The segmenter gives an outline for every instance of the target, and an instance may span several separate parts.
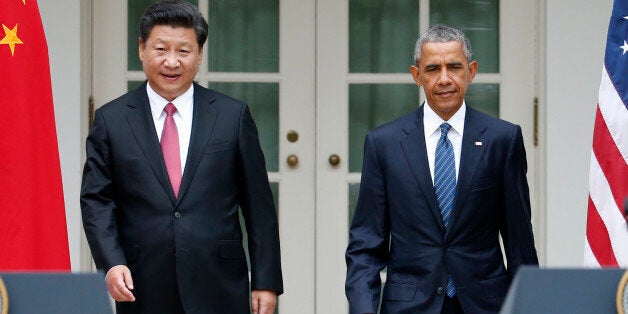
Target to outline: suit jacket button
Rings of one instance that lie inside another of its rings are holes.
[[[442,287],[438,287],[436,291],[438,295],[442,295],[444,291],[444,288]]]
[[[446,246],[443,248],[445,252],[448,252],[449,251],[449,247]]]
[[[174,213],[174,217],[177,219],[179,219],[181,217],[181,213],[177,211]]]

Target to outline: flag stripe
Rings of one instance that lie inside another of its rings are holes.
[[[612,192],[612,188],[609,184],[594,154],[592,154],[590,169],[590,177],[589,181],[590,191],[590,197],[597,211],[605,226],[605,229],[601,229],[597,232],[607,234],[610,239],[610,242],[616,258],[619,265],[627,265],[628,257],[628,246],[624,244],[628,243],[628,227],[625,222],[624,217],[613,198]]]
[[[605,225],[600,216],[591,198],[589,198],[587,221],[587,228],[586,233],[589,246],[598,263],[604,266],[619,266],[613,252],[609,235]]]
[[[628,168],[611,135],[608,129],[605,121],[598,106],[595,123],[593,142],[593,151],[598,162],[610,186],[612,186],[611,192],[619,210],[623,207],[624,199],[628,193],[628,185],[626,181],[628,177]]]
[[[625,163],[628,163],[628,122],[628,111],[609,76],[606,68],[603,68],[598,100],[599,108],[606,123],[609,131],[617,148],[621,154]],[[625,56],[628,60],[628,55]]]
[[[585,241],[584,265],[589,267],[590,268],[598,268],[601,266],[600,265],[597,260],[593,253],[588,241]]]
[[[598,248],[599,243],[594,241],[598,239],[588,239],[593,236],[600,237],[608,237],[618,265],[610,264],[606,261],[598,260],[600,265],[612,267],[628,265],[628,246],[624,244],[628,243],[628,229],[622,213],[614,200],[612,192],[612,188],[609,184],[594,154],[592,153],[589,184],[590,188],[590,198],[593,204],[590,208],[596,211],[603,223],[603,228],[596,224],[594,219],[587,224],[587,238],[591,247],[594,252],[600,252],[604,247]]]

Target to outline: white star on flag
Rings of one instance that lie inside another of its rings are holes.
[[[624,45],[619,47],[623,49],[623,55],[625,55],[628,50],[628,44],[624,39]],[[628,20],[628,16],[624,16],[623,18],[627,20]]]

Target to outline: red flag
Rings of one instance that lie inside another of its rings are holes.
[[[594,128],[593,141],[590,168],[588,210],[584,262],[585,266],[598,267],[628,267],[628,226],[625,219],[624,203],[628,196],[628,45],[628,0],[615,0],[607,36],[607,41]]]
[[[33,270],[37,271],[70,270],[68,243],[60,166],[55,126],[47,44],[36,0],[2,0],[0,7],[0,192],[0,271]]]

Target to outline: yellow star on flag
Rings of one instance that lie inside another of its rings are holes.
[[[15,45],[18,44],[23,44],[23,43],[17,36],[17,32],[18,24],[17,24],[12,28],[14,29],[9,29],[6,25],[2,24],[5,33],[5,37],[4,38],[0,40],[0,45],[3,44],[8,44],[10,48],[12,56],[14,55]]]
[[[23,4],[25,5],[26,0],[22,0]]]

